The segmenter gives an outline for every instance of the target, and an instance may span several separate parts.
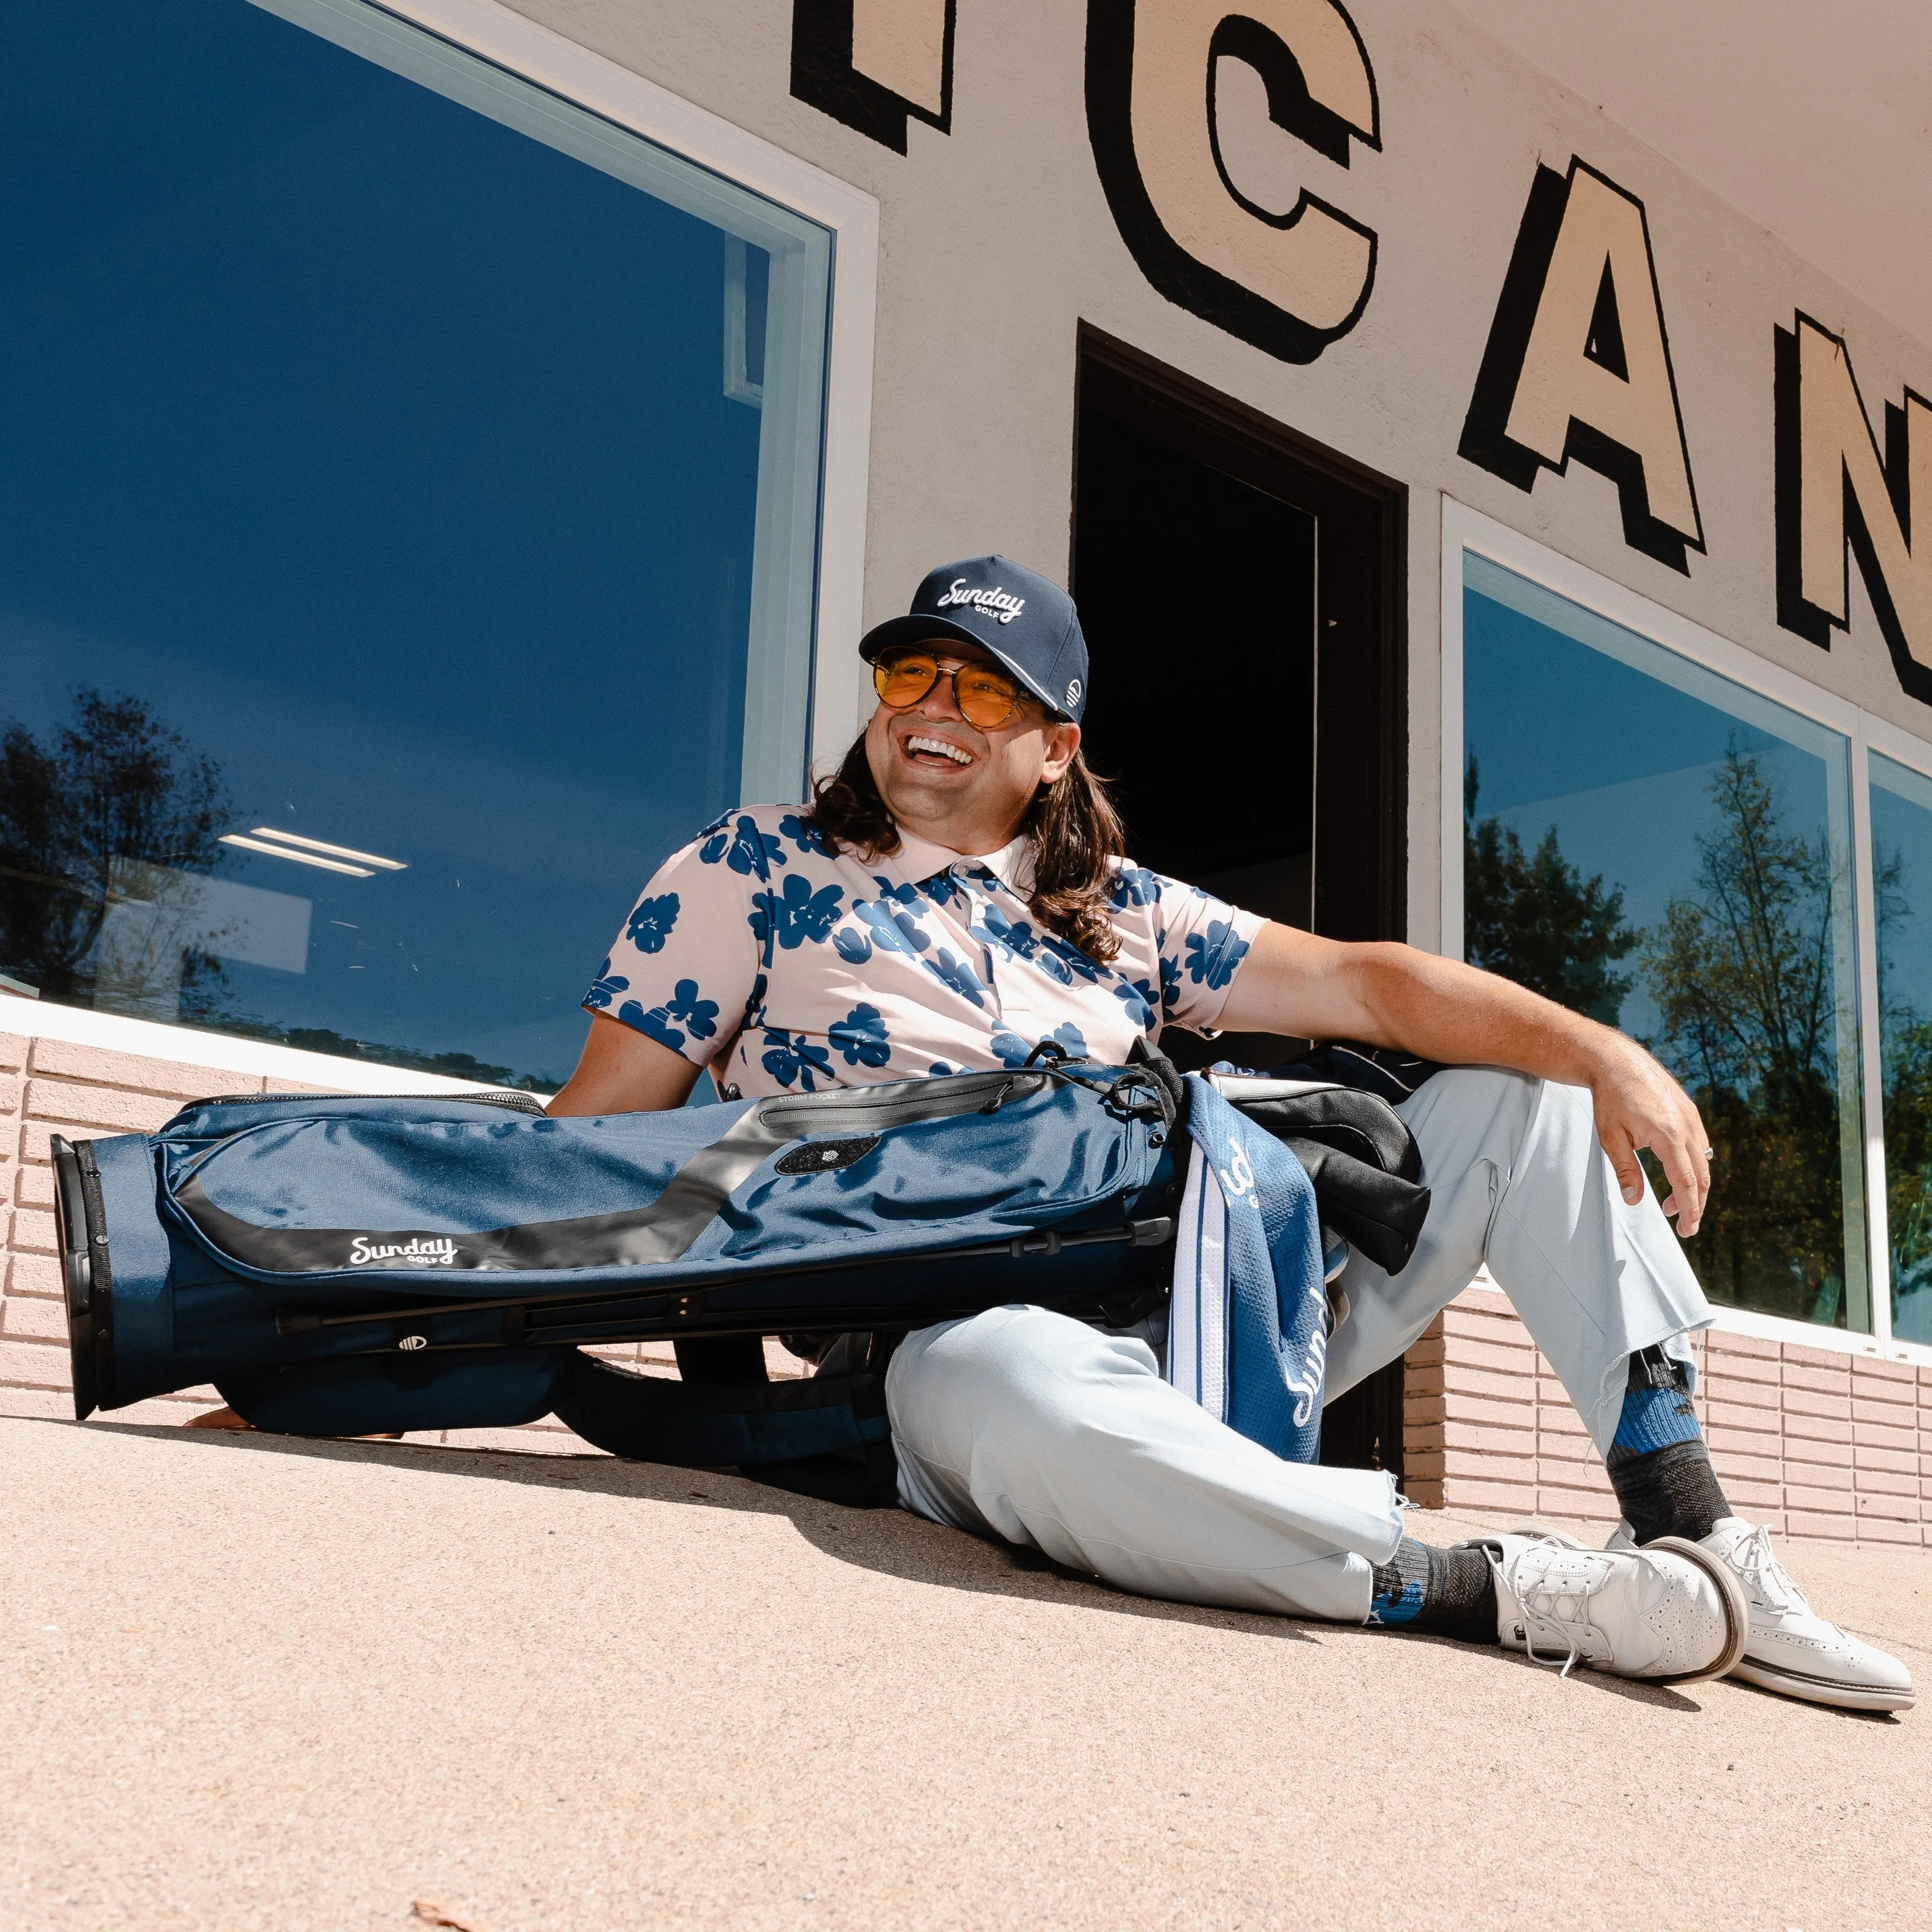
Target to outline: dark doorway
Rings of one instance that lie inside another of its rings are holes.
[[[1340,939],[1402,937],[1406,740],[1402,488],[1093,330],[1081,333],[1072,576],[1093,665],[1085,727],[1089,758],[1114,784],[1136,860],[1275,920]],[[1328,1408],[1324,1422],[1323,1460],[1401,1471],[1402,1376],[1399,1362]],[[1170,1030],[1162,1047],[1189,1068],[1222,1059],[1261,1068],[1295,1058],[1306,1042],[1265,1035],[1224,1034],[1211,1041]]]

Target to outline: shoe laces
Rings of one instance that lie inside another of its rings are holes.
[[[1558,1560],[1571,1559],[1576,1562],[1577,1574],[1560,1589],[1550,1587],[1546,1570],[1529,1586],[1532,1589],[1540,1588],[1554,1599],[1574,1598],[1580,1602],[1600,1591],[1609,1573],[1609,1565],[1600,1559],[1590,1560],[1593,1553],[1574,1550],[1550,1538],[1530,1543],[1515,1552],[1502,1569],[1502,1584],[1522,1613],[1526,1655],[1535,1664],[1559,1669],[1559,1677],[1565,1678],[1583,1654],[1574,1631],[1575,1624],[1588,1618],[1565,1620],[1550,1613],[1533,1610],[1520,1579],[1524,1562],[1533,1557],[1547,1559],[1553,1551]],[[1538,1622],[1553,1628],[1564,1641],[1568,1654],[1564,1659],[1540,1654],[1537,1649],[1534,1627]]]
[[[1772,1550],[1768,1527],[1755,1526],[1734,1545],[1728,1558],[1732,1566],[1749,1589],[1768,1609],[1778,1612],[1808,1611],[1809,1606],[1802,1592]]]

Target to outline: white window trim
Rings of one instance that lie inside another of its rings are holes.
[[[823,226],[833,235],[814,638],[835,646],[814,651],[808,758],[815,770],[843,755],[862,706],[861,666],[855,651],[837,646],[861,633],[879,250],[880,206],[875,196],[493,0],[364,0],[365,4],[416,26]],[[203,1030],[13,998],[0,992],[0,1032],[62,1040],[150,1059],[374,1094],[474,1091],[478,1084]]]
[[[1442,502],[1440,950],[1451,958],[1462,956],[1465,920],[1460,748],[1463,742],[1463,556],[1474,552],[1682,656],[1840,734],[1850,742],[1854,881],[1857,915],[1862,1096],[1865,1124],[1868,1257],[1874,1330],[1870,1336],[1724,1306],[1714,1309],[1718,1330],[1852,1354],[1932,1365],[1932,1346],[1895,1340],[1890,1334],[1889,1247],[1882,1179],[1882,1067],[1878,1034],[1876,938],[1870,890],[1871,845],[1868,756],[1873,750],[1932,776],[1932,745],[1507,526],[1445,496]]]

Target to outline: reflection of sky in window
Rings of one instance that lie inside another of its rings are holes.
[[[1553,825],[1564,859],[1582,874],[1624,890],[1623,919],[1632,928],[1654,928],[1672,898],[1697,897],[1700,857],[1696,841],[1720,829],[1709,787],[1728,749],[1754,755],[1784,810],[1784,833],[1816,839],[1828,824],[1828,772],[1824,760],[1769,728],[1774,706],[1678,658],[1576,608],[1547,601],[1631,658],[1653,656],[1681,684],[1696,682],[1756,718],[1691,694],[1511,606],[1546,594],[1472,558],[1470,582],[1487,582],[1512,598],[1508,604],[1471,589],[1465,593],[1465,748],[1480,766],[1476,816],[1497,818],[1532,850]],[[1622,1008],[1622,1025],[1642,1036],[1658,1022],[1633,952],[1615,970],[1636,980]]]
[[[568,1070],[584,1028],[576,1002],[637,886],[667,850],[736,795],[760,416],[723,389],[724,236],[717,229],[237,0],[74,0],[58,8],[5,9],[0,50],[10,82],[0,158],[0,713],[46,735],[78,681],[136,694],[224,770],[240,830],[263,824],[406,860],[409,870],[361,880],[231,850],[226,876],[314,901],[307,972],[231,964],[235,1006],[280,1022],[555,1074]]]
[[[1932,1018],[1932,778],[1874,753],[1870,758],[1872,836],[1875,860],[1882,869],[1896,860],[1899,870],[1880,949],[1881,1003],[1886,1010],[1910,1006],[1920,1018]]]

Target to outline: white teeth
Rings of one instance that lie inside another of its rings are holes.
[[[931,752],[943,755],[962,765],[970,764],[972,761],[970,755],[958,747],[932,737],[915,735],[908,736],[905,742],[908,752]]]

